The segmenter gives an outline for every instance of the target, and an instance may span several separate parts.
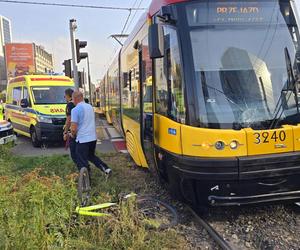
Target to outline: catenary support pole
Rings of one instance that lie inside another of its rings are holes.
[[[70,22],[70,32],[71,46],[72,54],[73,72],[73,78],[75,83],[75,87],[77,91],[79,88],[79,82],[78,71],[76,61],[75,41],[75,32],[77,28],[76,20],[75,19],[71,19]]]

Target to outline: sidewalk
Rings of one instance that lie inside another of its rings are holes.
[[[100,119],[97,118],[97,133],[98,139],[97,146],[97,150],[104,153],[108,153],[113,151],[116,152],[128,153],[127,149],[126,148],[126,143],[124,139],[113,126],[108,124],[106,120],[100,116]]]
[[[97,144],[97,151],[104,153],[113,153],[120,152],[127,153],[125,141],[112,125],[109,125],[104,118],[100,117],[96,114],[96,127],[98,139]],[[40,156],[63,155],[69,155],[69,150],[65,150],[64,146],[60,144],[53,145],[45,145],[45,147],[37,148],[33,147],[29,138],[22,136],[17,138],[16,146],[11,149],[11,152],[16,155],[25,156]]]

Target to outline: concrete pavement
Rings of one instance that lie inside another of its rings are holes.
[[[96,120],[98,141],[97,142],[97,151],[104,153],[112,153],[120,151],[126,153],[125,143],[121,135],[117,132],[113,126],[108,124],[105,119],[99,118],[97,114]],[[56,144],[44,145],[40,148],[35,148],[32,146],[30,138],[25,137],[20,135],[17,140],[16,146],[12,148],[11,152],[16,155],[27,156],[40,156],[61,155],[65,155],[69,154],[69,150],[65,150],[64,144],[60,143]]]

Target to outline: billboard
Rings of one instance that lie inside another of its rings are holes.
[[[24,44],[18,43],[12,43],[10,44],[6,44],[5,46],[5,50],[6,64],[8,80],[12,79],[11,78],[23,75],[35,73],[35,69],[34,54],[33,44],[28,44],[22,43]]]

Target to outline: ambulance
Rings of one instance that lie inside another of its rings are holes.
[[[64,97],[65,90],[69,88],[74,88],[74,84],[73,80],[64,76],[30,75],[16,77],[10,81],[7,88],[7,98],[5,112],[6,119],[13,125],[14,131],[17,134],[31,138],[32,143],[34,147],[38,147],[43,143],[58,141],[62,141],[63,131],[63,127],[65,123],[66,117],[65,113],[66,101]]]

